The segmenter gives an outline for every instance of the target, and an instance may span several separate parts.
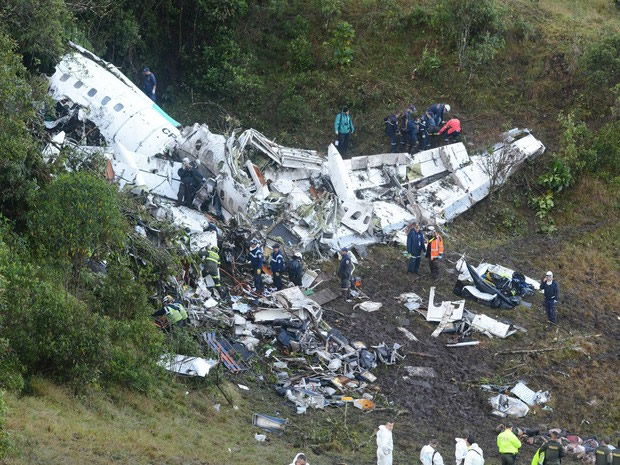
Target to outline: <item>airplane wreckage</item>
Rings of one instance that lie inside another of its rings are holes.
[[[43,154],[51,159],[66,145],[85,155],[102,152],[108,160],[107,176],[122,188],[137,193],[147,193],[152,213],[157,217],[168,218],[191,233],[202,233],[209,221],[200,210],[212,212],[225,219],[260,230],[265,237],[284,242],[290,251],[326,252],[344,247],[369,245],[395,237],[403,241],[404,227],[412,221],[440,225],[450,221],[488,195],[493,188],[503,183],[521,164],[542,154],[546,147],[527,130],[511,129],[489,152],[469,156],[463,143],[456,143],[412,154],[396,153],[359,156],[344,160],[333,145],[329,145],[326,156],[315,151],[285,147],[270,140],[254,129],[228,135],[215,134],[204,124],[183,127],[168,115],[112,64],[106,62],[80,46],[72,44],[73,52],[62,58],[50,80],[50,93],[58,103],[59,119],[45,123],[54,137]],[[175,205],[180,182],[177,172],[184,156],[193,161],[208,181],[196,195],[195,209]],[[71,140],[70,128],[82,125],[81,142]],[[93,141],[89,134],[88,128],[97,129],[100,136]],[[218,196],[218,202],[208,202]]]

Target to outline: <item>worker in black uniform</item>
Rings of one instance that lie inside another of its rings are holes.
[[[292,260],[289,261],[288,266],[288,270],[289,280],[296,286],[301,286],[304,272],[303,268],[302,259],[302,255],[300,252],[296,252],[293,256]]]
[[[277,243],[273,245],[271,257],[270,262],[270,268],[272,272],[273,282],[275,287],[278,291],[283,289],[282,274],[285,269],[285,264],[284,257],[280,249],[280,245]]]
[[[384,120],[385,128],[385,132],[389,139],[390,145],[390,150],[393,154],[398,151],[399,118],[400,113],[394,112],[386,117]]]
[[[191,207],[195,196],[197,192],[205,181],[205,179],[195,166],[190,162],[189,158],[184,158],[182,162],[182,166],[178,171],[178,175],[181,181],[177,197],[177,202],[179,206],[182,202],[186,206]]]
[[[595,465],[611,465],[613,458],[611,451],[608,445],[611,440],[607,437],[601,439],[600,444],[595,450]]]
[[[345,247],[341,249],[341,258],[338,271],[338,276],[341,281],[341,291],[345,300],[349,301],[351,283],[353,274],[354,267],[348,248]]]
[[[254,286],[253,290],[259,294],[262,294],[263,288],[262,278],[263,258],[263,253],[259,243],[257,239],[252,239],[250,243],[250,251],[249,249],[248,259],[252,268]]]
[[[541,453],[545,453],[543,465],[561,465],[561,460],[565,455],[564,449],[562,445],[559,441],[559,434],[555,431],[551,431],[551,439],[547,442],[539,449]]]

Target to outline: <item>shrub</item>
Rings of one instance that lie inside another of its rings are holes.
[[[444,36],[457,52],[460,66],[471,68],[483,63],[494,56],[496,50],[500,49],[504,44],[503,36],[505,11],[496,0],[440,0],[433,18],[433,25],[442,32]]]
[[[40,194],[38,203],[39,207],[32,217],[33,227],[32,238],[37,248],[46,256],[71,264],[75,278],[77,278],[86,258],[92,256],[105,257],[108,252],[119,247],[125,235],[126,224],[120,212],[117,192],[115,187],[104,180],[88,173],[79,172],[62,175]]]
[[[435,74],[435,70],[439,69],[442,63],[440,57],[437,53],[436,48],[432,53],[430,53],[427,46],[425,46],[421,59],[417,66],[417,71],[422,77],[431,78]]]
[[[324,44],[328,46],[331,56],[331,64],[343,67],[349,66],[353,63],[354,53],[352,43],[355,37],[355,31],[352,25],[346,21],[342,21],[333,29],[331,40]]]
[[[581,73],[586,84],[587,93],[586,98],[588,106],[600,117],[604,116],[609,113],[609,108],[613,106],[615,97],[614,92],[611,90],[620,83],[620,33],[616,33],[591,44],[585,51],[580,60],[580,65]]]
[[[297,71],[305,71],[311,68],[313,63],[312,54],[312,43],[304,36],[300,36],[290,41],[287,48],[290,61],[293,69]]]

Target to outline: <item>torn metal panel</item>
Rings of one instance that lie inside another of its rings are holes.
[[[535,392],[524,384],[523,382],[519,382],[511,389],[511,393],[524,402],[530,406],[546,403],[549,399],[549,391],[541,391]]]
[[[192,234],[190,238],[190,250],[193,252],[198,252],[212,246],[217,246],[217,231],[206,231],[201,233]]]
[[[341,207],[344,212],[341,222],[348,227],[361,234],[365,233],[370,228],[373,211],[373,205],[350,199],[343,201]]]
[[[515,329],[511,329],[511,325],[500,322],[483,314],[480,314],[475,316],[471,324],[473,328],[484,333],[488,333],[495,337],[505,338],[517,332]]]
[[[269,194],[269,189],[266,184],[264,177],[257,165],[254,165],[249,159],[246,163],[246,167],[254,183],[256,190],[256,194],[259,199],[265,199]]]
[[[340,297],[340,294],[335,293],[331,289],[327,288],[315,293],[308,297],[321,306],[326,304]]]
[[[276,433],[280,433],[284,430],[288,420],[267,415],[263,414],[257,414],[253,414],[252,422],[253,426],[255,426],[270,432]]]
[[[184,376],[198,376],[203,377],[207,376],[211,369],[219,363],[218,360],[209,359],[209,360],[203,358],[180,355],[174,355],[173,357],[163,356],[159,364],[169,371],[171,371]]]
[[[416,216],[409,211],[394,203],[383,201],[373,201],[374,214],[378,221],[378,224],[382,232],[386,234],[390,234],[402,229],[412,222],[416,220]]]
[[[313,150],[307,150],[284,147],[270,140],[262,134],[254,129],[248,129],[241,134],[238,139],[238,149],[241,151],[251,146],[266,155],[278,164],[286,168],[305,169],[321,171],[324,160]]]
[[[463,317],[463,313],[465,302],[465,300],[453,301],[444,301],[437,307],[434,302],[435,294],[435,288],[434,286],[430,288],[428,310],[426,320],[434,322],[440,322],[446,313],[450,312],[451,315],[446,322],[451,322],[460,321]]]
[[[131,151],[149,155],[166,152],[174,147],[180,134],[177,128],[179,125],[114,66],[81,47],[70,42],[74,52],[63,57],[50,79],[50,92],[57,101],[68,99],[84,108],[86,117],[94,123],[108,143],[120,142]]]
[[[336,148],[331,143],[328,149],[328,170],[331,181],[338,196],[341,202],[350,199],[355,199],[355,189],[350,177],[349,171],[343,161],[342,157]]]

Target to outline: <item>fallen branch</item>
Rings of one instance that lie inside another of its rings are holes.
[[[537,349],[521,349],[510,351],[505,351],[495,352],[495,356],[499,355],[522,354],[538,353],[545,352],[555,351],[565,349],[570,347],[564,346],[560,347],[547,348]]]

